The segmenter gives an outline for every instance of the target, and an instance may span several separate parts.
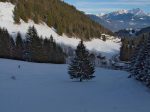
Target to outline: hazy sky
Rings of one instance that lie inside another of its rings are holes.
[[[66,2],[70,4],[75,6],[78,9],[87,13],[97,14],[100,13],[104,13],[111,12],[117,10],[124,9],[128,9],[139,8],[145,11],[146,12],[150,12],[150,0],[63,0]]]

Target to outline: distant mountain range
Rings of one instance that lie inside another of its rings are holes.
[[[118,31],[122,29],[139,29],[150,26],[150,13],[146,13],[142,10],[139,8],[135,9],[129,10],[121,10],[117,11],[102,15],[101,14],[97,15],[88,15],[91,19],[99,23],[100,24],[101,24],[107,28],[114,32]]]
[[[128,29],[120,30],[117,32],[115,32],[116,35],[122,38],[127,37],[137,37],[141,35],[150,33],[150,27],[145,27],[147,28],[143,28],[140,30],[138,30],[134,29],[136,30],[132,29]]]

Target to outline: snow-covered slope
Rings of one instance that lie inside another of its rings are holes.
[[[44,23],[40,24],[36,24],[32,21],[31,20],[27,23],[26,23],[22,21],[21,20],[21,24],[17,25],[18,24],[14,24],[13,15],[13,11],[15,6],[13,4],[6,2],[5,3],[1,2],[0,3],[0,27],[2,27],[7,28],[7,29],[11,35],[15,37],[17,32],[19,32],[23,35],[21,36],[25,36],[26,33],[29,26],[35,26],[39,35],[45,37],[50,37],[50,35],[54,35],[53,36],[57,43],[69,46],[76,47],[78,43],[81,40],[74,38],[70,38],[64,35],[63,36],[59,36],[55,31],[54,29],[49,27]],[[93,39],[92,41],[88,42],[85,43],[87,47],[89,50],[93,50],[101,52],[103,52],[105,56],[106,55],[110,57],[115,54],[119,52],[120,45],[121,44],[116,42],[120,41],[117,39],[112,39],[105,42],[99,39]],[[113,41],[115,40],[115,42]]]
[[[24,62],[0,59],[0,112],[150,112],[150,91],[140,83],[134,80],[128,78],[128,73],[122,71],[104,70],[106,69],[97,68],[95,74],[96,78],[90,81],[86,81],[82,82],[72,81],[67,73],[67,65],[40,64]],[[11,79],[12,75],[16,77],[16,81]],[[22,66],[19,70],[18,65]]]

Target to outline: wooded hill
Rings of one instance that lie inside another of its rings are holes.
[[[137,37],[133,38],[127,37],[129,38],[125,37],[127,38],[122,38],[121,41],[122,41],[122,45],[120,49],[120,59],[123,61],[130,61],[132,56],[135,54],[136,53],[134,53],[137,47],[142,46],[143,46],[142,43],[145,42],[143,41],[148,39],[146,38],[150,38],[149,36],[150,34],[150,32],[146,33],[142,33]]]
[[[0,1],[5,2],[10,2],[14,4],[16,6],[14,12],[14,19],[16,23],[19,23],[20,22],[20,18],[24,20],[26,23],[30,19],[34,21],[36,23],[44,22],[47,23],[48,26],[53,27],[56,29],[58,34],[62,35],[62,33],[64,33],[68,35],[69,37],[73,36],[81,38],[84,40],[86,40],[94,38],[100,38],[102,32],[103,33],[104,33],[112,35],[113,33],[102,26],[91,20],[82,12],[77,10],[76,9],[75,7],[68,4],[62,1],[58,0],[0,0]]]

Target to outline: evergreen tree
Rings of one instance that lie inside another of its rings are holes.
[[[7,30],[5,29],[0,29],[0,57],[3,58],[10,58],[11,56],[10,55],[10,51],[12,47],[13,49],[13,46],[11,46],[11,42],[13,45],[12,41],[14,40],[11,40],[11,38]]]
[[[39,51],[41,51],[42,43],[41,44],[40,39],[37,33],[37,31],[34,26],[33,27],[29,27],[26,37],[27,45],[27,52],[29,56],[31,62],[32,61],[40,61],[39,57],[40,59],[40,56],[39,56],[41,52]]]
[[[120,48],[120,60],[125,61],[129,61],[131,57],[131,56],[133,53],[135,48],[134,41],[130,38],[122,38],[121,40],[122,44]]]
[[[14,16],[15,14],[14,18],[13,16],[15,23],[20,23],[19,11],[18,13],[17,11],[17,7],[15,7],[14,10]]]
[[[52,36],[51,35],[50,39],[43,39],[39,37],[36,30],[34,26],[33,27],[29,27],[26,37],[25,49],[26,49],[26,58],[28,61],[43,62],[49,63],[47,62],[53,63],[57,63],[62,64],[60,63],[65,63],[65,55],[61,47],[55,43],[55,42]]]
[[[94,75],[93,75],[95,71],[93,70],[95,70],[94,66],[90,61],[89,57],[89,53],[86,49],[86,48],[83,43],[83,41],[81,41],[77,47],[76,52],[76,54],[73,60],[72,59],[72,63],[70,64],[68,73],[70,74],[70,78],[72,79],[76,78],[74,79],[79,79],[82,83],[82,80],[89,80],[95,77]]]
[[[51,61],[49,61],[50,57],[50,51],[51,53],[50,47],[50,43],[49,39],[45,38],[43,42],[43,57],[45,63],[46,61],[49,62]]]
[[[137,45],[135,49],[132,58],[131,56],[131,61],[130,68],[131,76],[134,76],[137,80],[141,80],[142,74],[141,75],[141,71],[143,68],[144,60],[145,56],[144,53],[145,49],[145,45],[144,44],[146,43],[143,43],[147,41],[143,40],[145,39],[141,40],[141,42]]]
[[[26,39],[24,40],[23,41],[20,33],[18,33],[15,42],[14,40],[9,34],[7,30],[5,29],[1,29],[0,27],[0,58],[6,58],[22,60],[30,61],[35,62],[37,62],[44,63],[42,62],[49,63],[64,64],[65,62],[65,54],[62,49],[54,40],[52,36],[48,39],[43,39],[43,38],[38,36],[37,32],[34,26],[33,27],[29,27],[28,31],[26,35]]]
[[[16,57],[15,55],[16,59],[22,60],[23,58],[23,52],[24,48],[23,45],[23,41],[20,33],[18,33],[16,39]]]
[[[148,37],[143,35],[143,39],[142,37],[140,42],[139,40],[139,45],[137,45],[133,56],[132,55],[130,68],[131,76],[132,76],[136,79],[144,83],[149,87],[150,87],[150,37],[149,39],[150,35]]]
[[[61,64],[65,63],[65,55],[62,49],[59,45],[57,45],[53,38],[52,34],[50,37],[50,39],[44,39],[44,46],[43,44],[44,52],[44,58],[49,62],[53,63],[57,63]]]
[[[14,59],[15,57],[15,52],[16,52],[14,39],[11,37],[9,37],[9,45],[8,43],[9,47],[9,58]]]

